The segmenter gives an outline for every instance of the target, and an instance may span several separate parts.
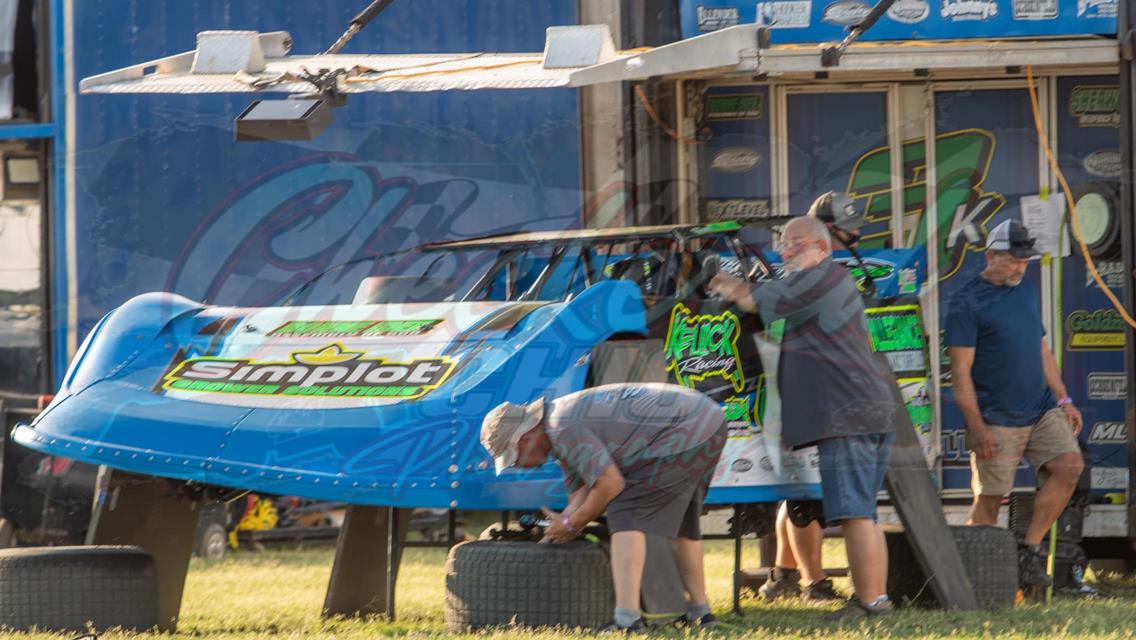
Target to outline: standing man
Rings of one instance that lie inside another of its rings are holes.
[[[841,619],[890,614],[892,608],[886,594],[887,554],[885,540],[876,523],[876,499],[888,465],[897,412],[890,371],[885,371],[871,350],[861,297],[846,269],[831,259],[831,238],[823,222],[803,216],[786,223],[781,234],[781,250],[786,276],[779,280],[751,283],[720,273],[711,282],[709,288],[746,311],[759,313],[767,322],[784,317],[786,324],[778,368],[783,410],[783,442],[793,448],[818,445],[825,521],[841,523],[856,596],[836,615]]]
[[[480,441],[494,458],[498,475],[509,466],[530,468],[542,465],[551,454],[561,466],[570,497],[567,508],[559,513],[543,508],[551,523],[542,542],[563,543],[574,540],[582,528],[605,511],[611,536],[611,562],[616,601],[613,621],[602,631],[642,630],[644,625],[639,606],[641,582],[646,553],[646,534],[671,538],[675,560],[689,601],[686,615],[678,622],[710,629],[717,624],[709,609],[705,586],[700,521],[703,501],[727,438],[726,417],[720,405],[699,392],[675,385],[656,383],[623,383],[599,386],[561,397],[546,403],[542,398],[527,404],[501,403],[484,418]]]
[[[955,400],[965,420],[967,444],[971,454],[973,502],[969,525],[995,525],[1002,498],[1011,491],[1018,463],[1024,455],[1036,469],[1042,483],[1037,492],[1031,521],[1019,552],[1019,581],[1023,587],[1047,586],[1050,580],[1045,571],[1046,554],[1041,545],[1042,538],[1066,506],[1084,467],[1076,436],[1082,427],[1082,416],[1067,393],[1045,335],[1037,299],[1030,285],[1021,285],[1031,257],[1038,255],[1027,229],[1016,221],[1008,220],[996,226],[987,238],[986,268],[953,297],[945,328],[945,341],[950,359]]]

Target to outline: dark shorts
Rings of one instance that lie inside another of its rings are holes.
[[[895,433],[827,438],[818,442],[819,462],[822,487],[822,499],[825,521],[830,524],[849,519],[870,519],[875,521],[877,516],[877,495],[881,488],[889,464],[891,449]]]
[[[624,490],[607,506],[607,521],[610,532],[637,531],[669,538],[679,537],[696,540],[701,539],[700,520],[704,498],[726,441],[727,428],[725,422],[709,440],[690,450],[666,457],[647,459],[621,470],[625,479]]]

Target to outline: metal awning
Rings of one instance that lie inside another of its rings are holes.
[[[286,32],[215,31],[198,33],[198,47],[191,51],[86,78],[79,85],[83,93],[229,93],[267,91],[306,94],[316,87],[306,79],[329,71],[338,75],[338,89],[344,93],[571,87],[653,78],[668,79],[751,77],[759,74],[774,77],[819,73],[868,75],[900,71],[964,71],[1028,66],[1049,67],[1116,65],[1120,54],[1117,41],[1109,38],[1058,38],[1046,40],[924,41],[855,43],[845,51],[837,67],[821,66],[821,45],[784,45],[761,48],[762,28],[749,23],[650,49],[617,52],[605,24],[549,28],[543,53],[483,53],[379,55],[288,55],[292,40]]]

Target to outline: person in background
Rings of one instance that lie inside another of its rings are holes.
[[[965,420],[967,446],[971,453],[973,503],[968,524],[995,526],[1002,499],[1012,490],[1018,464],[1024,456],[1036,468],[1041,485],[1036,494],[1031,520],[1019,550],[1019,583],[1024,588],[1049,586],[1043,537],[1067,505],[1084,467],[1077,439],[1083,418],[1068,394],[1047,341],[1037,298],[1031,286],[1022,283],[1031,257],[1039,255],[1024,225],[1009,219],[994,228],[986,239],[986,268],[958,291],[950,302],[945,331],[955,401]]]
[[[876,523],[876,498],[888,466],[897,412],[891,373],[882,366],[871,350],[862,299],[846,269],[831,259],[831,236],[823,223],[813,217],[791,219],[782,229],[781,250],[786,276],[778,280],[751,283],[720,272],[708,285],[713,292],[745,311],[759,313],[766,322],[786,319],[777,374],[782,397],[783,442],[792,449],[816,444],[819,452],[823,507],[827,522],[841,523],[855,595],[837,615],[838,619],[890,615],[891,605],[886,594],[887,552],[883,535]]]

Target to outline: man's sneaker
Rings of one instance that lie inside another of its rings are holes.
[[[876,618],[890,616],[893,612],[892,603],[888,600],[884,599],[871,604],[864,604],[854,594],[842,608],[826,617],[829,621],[840,622],[871,618]]]
[[[760,597],[771,601],[785,597],[796,597],[801,594],[799,570],[793,569],[786,569],[779,567],[773,567],[767,580],[759,589],[758,593]]]
[[[594,630],[596,634],[610,634],[623,633],[627,634],[634,633],[642,633],[646,631],[645,621],[640,617],[628,627],[620,627],[613,621]]]
[[[816,581],[806,584],[804,588],[803,596],[806,600],[817,601],[832,601],[845,599],[843,595],[836,591],[831,579],[826,578],[821,580]]]
[[[1026,545],[1019,545],[1018,552],[1019,586],[1024,589],[1033,588],[1045,588],[1051,584],[1051,580],[1046,571],[1046,554],[1038,547],[1032,548]]]
[[[710,630],[716,628],[718,624],[716,617],[711,613],[707,613],[697,620],[691,621],[687,615],[683,615],[675,620],[674,625],[679,628],[686,628]]]

